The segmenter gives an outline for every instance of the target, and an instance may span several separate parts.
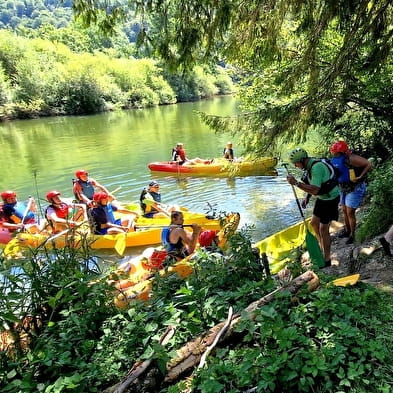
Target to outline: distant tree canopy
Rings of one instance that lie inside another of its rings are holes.
[[[216,1],[210,0],[134,1],[131,9],[98,1],[74,0],[73,5],[75,14],[89,24],[96,23],[104,30],[110,31],[117,22],[139,17],[142,27],[137,36],[137,42],[146,46],[152,55],[158,55],[168,63],[174,66],[188,67],[195,63],[221,60],[238,68],[237,72],[244,87],[241,95],[246,113],[235,119],[211,118],[207,119],[216,129],[224,127],[242,134],[252,150],[263,151],[273,142],[283,137],[303,140],[310,125],[327,125],[330,129],[328,139],[344,133],[350,135],[353,122],[343,121],[351,116],[356,118],[356,124],[363,124],[363,132],[370,133],[366,125],[371,118],[373,123],[372,140],[373,148],[380,149],[383,156],[391,153],[390,131],[392,124],[392,62],[391,51],[393,30],[392,17],[392,2],[388,0],[379,0],[372,2],[368,0],[324,0],[246,1],[232,0]],[[386,141],[388,148],[381,147]]]

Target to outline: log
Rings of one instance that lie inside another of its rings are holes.
[[[130,384],[127,385],[129,393],[138,392],[152,392],[157,391],[157,382],[159,386],[173,384],[185,375],[189,375],[199,364],[204,353],[211,347],[218,346],[224,342],[233,335],[234,326],[241,321],[240,313],[232,315],[230,320],[219,323],[204,334],[189,342],[177,351],[177,356],[168,362],[166,375],[162,377],[161,381],[157,380],[157,369],[155,373],[150,367],[156,367],[153,363],[149,363],[149,367],[145,367],[143,370],[145,378],[141,377],[141,373],[137,373],[139,378],[133,378]],[[288,291],[294,295],[306,284],[311,292],[319,286],[319,277],[312,271],[307,271],[284,286],[277,289],[258,300],[252,303],[245,309],[250,319],[254,319],[256,310],[260,307],[272,301],[275,297],[277,293]],[[153,373],[155,377],[150,380],[155,385],[149,384],[148,377],[149,371]],[[218,334],[222,334],[217,343],[213,342]]]

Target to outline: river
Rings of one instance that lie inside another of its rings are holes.
[[[121,187],[116,195],[121,202],[138,201],[140,192],[154,178],[160,182],[163,201],[168,204],[176,203],[195,211],[206,211],[208,202],[219,211],[238,211],[241,215],[241,226],[252,225],[252,239],[256,241],[284,228],[300,219],[291,188],[286,181],[284,171],[278,167],[278,176],[257,176],[229,178],[199,178],[153,177],[147,167],[148,162],[168,160],[173,146],[178,142],[183,142],[189,158],[196,157],[211,158],[220,156],[227,140],[233,140],[236,157],[241,155],[241,148],[232,137],[224,134],[216,134],[200,121],[196,111],[202,111],[210,114],[231,115],[237,111],[236,99],[230,97],[218,97],[210,100],[144,109],[100,114],[91,116],[57,117],[14,121],[0,124],[0,137],[2,149],[2,175],[0,181],[1,190],[12,189],[16,191],[20,200],[27,199],[29,194],[39,199],[42,210],[47,204],[44,199],[46,192],[53,189],[58,190],[66,197],[72,197],[72,180],[75,170],[81,168],[87,169],[90,175],[111,190]]]

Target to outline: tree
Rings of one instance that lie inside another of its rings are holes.
[[[382,120],[391,123],[391,117],[379,94],[371,103],[365,94],[365,87],[369,78],[382,70],[390,72],[384,65],[391,55],[392,35],[392,3],[388,0],[370,2],[366,0],[323,0],[249,1],[175,0],[171,2],[153,1],[147,2],[139,1],[133,2],[135,9],[120,7],[105,8],[98,2],[91,3],[84,0],[75,0],[74,5],[75,14],[89,24],[99,21],[102,29],[111,30],[117,21],[125,21],[131,12],[140,16],[141,20],[155,20],[151,26],[144,25],[138,33],[137,42],[146,44],[152,54],[161,56],[169,65],[188,67],[200,62],[210,62],[222,59],[238,68],[238,73],[242,74],[246,91],[242,95],[248,111],[235,121],[210,117],[209,122],[218,129],[223,126],[240,128],[243,133],[257,134],[254,145],[262,150],[282,136],[303,139],[310,124],[323,123],[334,127],[335,121],[348,111],[365,110]],[[392,88],[390,81],[385,90]],[[387,73],[386,80],[392,80]]]

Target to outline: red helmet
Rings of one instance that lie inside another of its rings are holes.
[[[16,195],[17,196],[15,192],[10,190],[6,190],[8,191],[3,191],[1,194],[1,199],[2,197],[3,201],[6,201],[7,198],[10,198],[15,197],[16,199]]]
[[[88,171],[87,171],[83,169],[80,169],[76,171],[75,174],[76,177],[79,178],[83,175],[88,175]]]
[[[213,230],[206,230],[202,232],[201,232],[198,238],[198,241],[201,247],[204,247],[211,246],[217,234],[217,232]]]
[[[337,141],[333,143],[330,148],[330,152],[333,154],[338,153],[345,153],[350,149],[345,141]]]
[[[46,197],[47,201],[52,202],[52,199],[56,196],[58,196],[62,194],[58,191],[54,190],[51,191],[49,191],[46,195]]]
[[[93,199],[95,202],[99,202],[104,199],[108,199],[109,197],[107,193],[103,192],[96,192],[98,193],[94,193],[93,198]]]

